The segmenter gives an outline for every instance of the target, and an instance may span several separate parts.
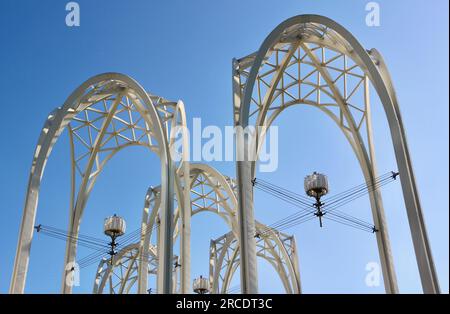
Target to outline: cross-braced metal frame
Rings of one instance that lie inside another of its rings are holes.
[[[40,185],[46,162],[55,143],[64,129],[68,128],[71,148],[71,169],[72,177],[68,234],[76,238],[79,230],[81,218],[88,199],[98,177],[108,161],[120,150],[133,145],[138,145],[147,147],[159,156],[161,169],[161,187],[160,208],[164,215],[172,215],[173,199],[168,196],[173,194],[173,172],[169,149],[167,126],[174,116],[169,109],[183,107],[182,102],[170,102],[160,97],[149,94],[136,82],[127,76],[115,73],[108,73],[93,77],[76,89],[63,105],[50,114],[42,130],[34,156],[28,186],[10,290],[11,293],[23,293],[26,280]],[[171,262],[162,262],[166,259],[172,261],[172,246],[166,235],[160,243],[163,252],[160,256],[160,273],[165,273],[167,277],[171,276]],[[67,241],[65,257],[65,265],[75,262],[77,241]],[[71,269],[63,271],[62,293],[70,293],[73,288],[64,281]],[[162,219],[164,234],[171,234],[170,219]],[[170,282],[164,289],[170,293]]]
[[[140,243],[133,243],[120,250],[113,260],[109,258],[103,258],[100,262],[97,269],[94,283],[93,294],[124,294],[137,293],[139,290],[139,285],[136,285],[139,281],[140,264],[145,263],[148,265],[148,275],[157,276],[158,272],[157,247],[149,246],[149,255],[145,257],[141,254],[140,247]],[[179,271],[178,265],[179,263],[179,258],[174,256],[173,278],[172,283],[174,293],[177,292],[177,286]]]
[[[217,257],[211,257],[210,266],[214,260],[214,268],[210,268],[210,278],[216,278],[211,283],[212,293],[227,293],[227,288],[235,271],[239,265],[239,247],[237,243],[238,234],[236,210],[237,205],[236,188],[233,180],[223,175],[213,168],[204,164],[190,164],[190,176],[188,185],[191,190],[186,190],[189,196],[190,208],[190,217],[205,211],[214,213],[223,219],[231,230],[226,236],[226,246],[222,246],[223,252],[218,250],[219,240],[214,241]],[[137,293],[147,293],[149,274],[155,274],[151,269],[157,269],[158,261],[158,251],[155,239],[160,238],[160,230],[158,226],[160,222],[160,187],[149,189],[145,198],[144,212],[142,224],[141,239],[139,243],[129,245],[118,254],[113,263],[101,260],[98,267],[94,285],[94,293],[129,293],[134,284],[138,283]],[[274,268],[282,281],[287,293],[300,293],[300,278],[297,255],[294,238],[258,223],[259,237],[258,255],[268,261]],[[173,293],[191,293],[191,287],[186,285],[183,289],[183,282],[190,283],[189,270],[185,269],[191,265],[186,263],[186,255],[182,255],[183,251],[190,252],[190,243],[186,243],[180,247],[182,257],[173,270]],[[177,205],[174,214],[174,220],[173,243],[179,236],[183,237],[182,207]],[[233,258],[230,265],[224,261],[224,255],[233,248]],[[174,203],[178,203],[176,198],[184,196],[184,185],[180,191],[174,194]],[[184,172],[179,168],[176,183],[184,180]],[[221,271],[227,264],[230,268],[225,277],[220,275]],[[218,290],[219,284],[223,289]],[[157,279],[160,273],[156,272]],[[104,290],[107,284],[109,289]],[[156,289],[160,292],[158,285]]]
[[[145,146],[160,158],[161,186],[148,190],[142,217],[141,238],[139,242],[123,249],[111,264],[101,261],[97,274],[95,292],[103,291],[108,283],[110,292],[129,292],[137,281],[139,293],[146,293],[148,276],[157,264],[157,289],[159,293],[190,292],[190,216],[203,211],[214,212],[224,219],[232,232],[212,242],[211,257],[214,262],[211,271],[213,292],[226,291],[232,276],[239,264],[241,276],[241,292],[258,293],[256,256],[264,257],[274,266],[288,292],[300,293],[300,280],[294,239],[284,234],[271,230],[255,221],[253,210],[253,191],[252,180],[255,176],[255,161],[266,130],[285,109],[295,105],[307,105],[318,108],[330,117],[343,133],[356,155],[368,186],[373,186],[377,175],[371,120],[371,86],[376,91],[385,111],[391,134],[424,293],[439,293],[439,287],[426,230],[402,120],[393,84],[382,57],[375,48],[368,51],[344,28],[330,19],[315,15],[300,15],[284,21],[269,34],[258,51],[246,57],[233,60],[233,84],[234,124],[245,128],[249,126],[263,127],[243,138],[237,147],[238,153],[245,160],[237,162],[237,181],[231,180],[205,164],[189,164],[189,152],[185,110],[182,101],[172,102],[148,93],[136,82],[125,75],[108,73],[91,78],[74,91],[64,104],[50,114],[41,132],[33,157],[10,289],[11,293],[24,293],[41,180],[46,163],[54,145],[64,129],[68,130],[71,152],[71,183],[68,235],[73,238],[78,236],[81,218],[95,183],[107,163],[116,153],[129,146]],[[374,223],[378,227],[377,240],[386,293],[398,292],[386,221],[380,191],[375,189],[369,193]],[[65,264],[72,264],[76,258],[77,241],[66,241]],[[173,243],[180,237],[180,271],[173,269]],[[176,134],[182,132],[182,158],[176,158]],[[63,273],[62,293],[71,293],[72,289],[65,280],[71,270],[67,269]],[[123,271],[125,267],[128,274],[117,276],[116,271]],[[221,259],[222,253],[233,258]],[[156,231],[156,240],[152,242],[152,234]],[[260,233],[261,239],[254,238]]]
[[[257,252],[257,256],[264,259],[273,266],[279,277],[287,294],[297,294],[301,293],[300,275],[295,240],[294,236],[285,234],[261,224],[257,223],[257,231],[259,235],[256,240]],[[240,264],[239,253],[239,243],[234,234],[230,232],[217,239],[211,240],[210,251],[210,273],[209,273],[211,289],[211,293],[221,294],[236,293],[239,291],[230,289],[230,285],[232,278]]]
[[[140,262],[139,243],[134,243],[123,248],[112,260],[109,258],[103,258],[99,264],[96,274],[93,291],[94,294],[98,294],[106,292],[110,294],[129,294],[138,279],[138,266]],[[152,247],[148,250],[152,253],[147,257],[147,263],[153,267],[149,267],[148,273],[154,275],[157,273],[156,248]],[[111,263],[115,266],[110,268]]]
[[[337,125],[349,142],[359,162],[367,184],[373,184],[377,173],[372,131],[369,93],[371,84],[381,101],[386,114],[390,129],[402,185],[405,202],[424,292],[429,293],[439,293],[439,287],[427,236],[404,129],[393,85],[382,57],[375,49],[366,51],[346,29],[326,17],[314,15],[300,15],[289,19],[277,26],[264,41],[258,51],[246,57],[233,60],[234,123],[244,128],[251,126],[257,127],[254,136],[245,137],[240,145],[244,160],[237,162],[237,184],[239,188],[239,220],[241,251],[241,282],[244,293],[257,293],[257,281],[255,225],[253,210],[253,189],[251,181],[255,176],[255,161],[266,130],[281,112],[292,106],[301,104],[315,107],[327,114]],[[397,293],[398,289],[381,195],[377,189],[369,193],[374,223],[378,226],[377,240],[386,292]]]

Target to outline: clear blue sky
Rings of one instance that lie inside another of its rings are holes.
[[[184,99],[189,119],[202,116],[202,124],[232,125],[231,60],[256,51],[267,34],[282,21],[294,15],[310,13],[328,16],[350,30],[366,48],[376,47],[384,56],[394,79],[406,128],[429,235],[442,290],[449,292],[449,208],[448,37],[448,2],[444,0],[426,1],[379,1],[381,9],[381,27],[370,28],[365,25],[365,1],[298,0],[286,1],[228,0],[157,1],[80,0],[82,26],[68,29],[65,24],[65,1],[29,1],[5,0],[0,2],[0,88],[2,96],[0,178],[0,245],[0,292],[7,292],[9,284],[31,159],[40,130],[48,113],[61,104],[78,85],[95,74],[114,71],[130,75],[137,80],[150,92],[172,99]],[[303,175],[316,170],[328,173],[333,191],[337,192],[361,183],[363,179],[350,148],[331,121],[312,108],[297,107],[275,121],[280,128],[280,165],[277,172],[260,176],[275,183],[302,192]],[[379,260],[374,236],[331,223],[321,231],[314,221],[289,230],[297,239],[304,293],[382,293],[384,287],[365,287],[366,263]],[[98,181],[87,207],[80,232],[101,238],[103,217],[116,212],[127,219],[130,231],[138,227],[146,187],[159,184],[157,168],[151,165],[157,160],[142,149],[134,148],[114,158]],[[420,292],[420,283],[399,183],[393,183],[383,191],[398,279],[401,292]],[[65,134],[57,144],[47,166],[41,191],[37,222],[66,229],[68,220],[69,188],[69,149]],[[58,292],[61,284],[64,245],[61,241],[39,236],[33,242],[27,292]],[[217,216],[203,214],[193,218],[192,276],[207,275],[209,240],[227,232],[226,226]],[[383,112],[379,104],[374,104],[374,124],[380,173],[396,169],[392,146]],[[255,210],[259,221],[269,224],[292,213],[295,209],[257,192]],[[267,264],[260,261],[260,292],[282,292],[281,283]],[[91,292],[96,265],[82,270],[81,285],[74,292]],[[370,207],[366,198],[345,207],[349,213],[370,219]],[[212,164],[228,175],[235,176],[234,164],[225,162]],[[312,129],[320,141],[310,143],[308,134]],[[80,258],[90,253],[89,249],[79,249]]]

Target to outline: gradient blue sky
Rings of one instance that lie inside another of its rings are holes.
[[[448,0],[423,1],[379,1],[381,9],[381,27],[368,28],[365,23],[365,1],[298,0],[280,1],[235,0],[219,1],[198,0],[184,1],[156,1],[80,0],[82,26],[69,29],[65,24],[65,1],[32,1],[2,0],[0,4],[0,86],[2,102],[0,173],[0,208],[2,216],[0,220],[0,293],[6,293],[8,289],[32,154],[43,122],[50,111],[63,103],[68,95],[87,78],[102,72],[121,72],[135,78],[150,92],[172,99],[184,99],[189,119],[201,116],[203,125],[213,124],[223,126],[232,124],[231,59],[256,51],[267,34],[282,21],[294,15],[310,13],[328,16],[350,30],[366,48],[376,47],[384,56],[394,79],[406,128],[429,235],[442,290],[449,292],[449,206],[448,39]],[[316,170],[328,173],[332,190],[337,192],[361,183],[363,178],[348,144],[330,120],[312,108],[296,107],[276,121],[280,135],[280,164],[277,172],[260,175],[274,183],[302,192],[303,175]],[[288,230],[297,240],[304,293],[382,293],[383,287],[367,287],[364,282],[366,263],[378,260],[375,236],[332,223],[320,230],[315,221]],[[118,155],[101,175],[89,201],[80,232],[102,238],[102,218],[115,212],[125,217],[131,231],[138,227],[146,187],[159,184],[156,158],[143,149],[134,148]],[[400,291],[420,293],[420,283],[399,182],[387,186],[383,191]],[[68,219],[69,187],[69,149],[65,133],[57,144],[47,166],[42,186],[36,222],[66,229]],[[61,284],[64,244],[59,240],[38,236],[33,242],[27,292],[58,292]],[[207,275],[209,240],[220,236],[228,230],[219,218],[207,213],[193,218],[192,247],[192,276]],[[396,169],[392,146],[383,111],[379,103],[374,102],[374,125],[378,164],[381,173]],[[256,191],[256,217],[262,222],[269,224],[294,212],[293,208]],[[260,261],[260,292],[282,292],[281,284],[268,264]],[[81,270],[81,285],[74,292],[91,292],[96,265]],[[345,207],[349,213],[370,219],[370,207],[366,198]],[[233,163],[215,162],[214,166],[230,176],[235,174]],[[79,257],[89,254],[89,249],[80,249]],[[311,131],[319,141],[310,142]]]

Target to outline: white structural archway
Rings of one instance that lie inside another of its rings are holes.
[[[129,294],[135,291],[139,292],[140,287],[138,283],[136,290],[136,284],[139,280],[140,265],[144,263],[148,265],[148,270],[147,275],[157,276],[158,272],[158,268],[157,247],[150,245],[149,249],[149,253],[144,259],[140,249],[140,242],[127,245],[114,256],[113,261],[109,258],[103,258],[98,265],[94,283],[93,294]],[[172,292],[177,293],[178,267],[174,265],[173,270]],[[179,257],[175,255],[173,260],[175,265],[179,264]],[[141,293],[148,293],[147,290]]]
[[[186,211],[190,211],[189,217],[204,212],[210,212],[216,214],[223,219],[231,231],[224,236],[211,242],[210,255],[210,281],[212,293],[227,293],[230,281],[239,264],[239,252],[236,210],[237,204],[235,180],[223,175],[211,166],[196,163],[189,165],[189,189],[185,191],[184,187],[173,195],[175,202],[187,192],[190,205],[186,207]],[[146,294],[148,290],[148,275],[156,275],[158,279],[156,290],[161,293],[158,268],[160,254],[154,237],[161,238],[160,231],[160,186],[148,189],[145,199],[140,241],[126,246],[115,256],[112,262],[108,259],[102,259],[99,263],[94,283],[93,293],[129,293],[134,285],[138,284],[137,293]],[[258,243],[258,256],[268,261],[274,268],[283,283],[286,293],[301,293],[300,277],[297,252],[294,237],[285,234],[257,222],[257,229],[260,235]],[[173,257],[178,265],[172,268],[172,293],[191,293],[190,262],[190,242],[186,241],[180,249],[182,258]],[[173,242],[180,234],[183,239],[183,213],[182,204],[177,202],[178,206],[175,210],[173,221]],[[184,173],[180,168],[175,182],[184,181]],[[190,226],[186,226],[186,230],[190,230]],[[233,256],[229,259],[224,257]]]
[[[299,15],[284,21],[273,30],[264,41],[258,51],[246,57],[233,60],[233,85],[234,119],[235,124],[244,128],[251,126],[270,126],[278,115],[289,106],[303,104],[314,106],[321,110],[334,120],[349,142],[359,162],[367,184],[372,185],[377,175],[371,121],[369,88],[371,83],[382,103],[389,125],[402,186],[405,203],[424,293],[439,293],[439,287],[426,230],[402,120],[393,84],[381,55],[374,49],[368,51],[344,28],[329,18],[316,15]],[[251,181],[255,175],[255,157],[265,134],[256,132],[256,137],[245,137],[242,145],[244,160],[237,162],[237,183],[239,191],[239,221],[241,252],[241,284],[244,293],[257,293],[256,243],[254,238],[255,224],[253,209],[253,189]],[[379,191],[369,193],[374,222],[378,229],[377,240],[386,292],[397,293],[398,289],[382,201]]]
[[[168,196],[173,194],[173,174],[165,125],[172,117],[167,108],[177,104],[147,93],[138,83],[129,77],[118,73],[107,73],[90,78],[74,91],[62,106],[53,111],[49,116],[42,130],[34,154],[29,180],[10,289],[10,293],[24,293],[25,285],[41,180],[47,160],[55,143],[64,129],[68,128],[71,150],[71,167],[72,179],[68,234],[72,237],[77,237],[83,212],[90,194],[100,173],[106,164],[118,151],[133,145],[139,145],[147,147],[159,156],[161,169],[161,189],[160,206],[164,216],[173,216],[173,199]],[[163,259],[172,260],[172,243],[161,241],[160,246],[165,253],[160,255],[159,273],[171,276],[171,262],[166,263]],[[65,257],[65,265],[75,262],[77,241],[67,241]],[[171,219],[161,219],[163,234],[172,235]],[[65,270],[62,277],[62,293],[71,293],[72,288],[64,283],[69,270]],[[170,292],[170,280],[164,280],[168,285],[164,287],[164,291]],[[172,238],[166,236],[162,239]]]
[[[183,149],[181,161],[173,161],[176,127],[186,127],[185,107],[181,101],[172,102],[148,93],[134,80],[122,74],[106,73],[89,79],[73,92],[63,105],[50,114],[41,132],[33,157],[10,289],[11,293],[24,293],[41,180],[46,163],[54,145],[64,129],[68,128],[71,150],[71,165],[72,179],[68,235],[77,238],[82,215],[97,178],[109,160],[120,150],[133,145],[145,146],[160,157],[161,187],[149,190],[143,212],[141,238],[138,250],[136,245],[129,248],[134,254],[124,256],[135,260],[137,251],[143,257],[149,257],[151,229],[157,224],[159,228],[157,244],[158,268],[158,293],[173,293],[173,240],[181,234],[181,260],[180,291],[186,293],[190,291],[190,221],[192,214],[203,211],[211,211],[220,215],[228,224],[239,245],[239,262],[241,269],[241,292],[246,293],[257,293],[257,243],[255,236],[260,226],[254,219],[252,180],[255,176],[255,157],[265,134],[256,132],[256,137],[245,137],[242,146],[245,159],[237,162],[237,181],[225,177],[207,165],[189,165],[187,135],[183,133]],[[393,84],[381,55],[374,49],[367,51],[346,29],[326,17],[314,15],[299,15],[286,20],[275,28],[264,41],[258,51],[246,57],[233,60],[233,85],[234,123],[239,126],[270,126],[279,114],[290,106],[302,104],[318,108],[330,117],[343,133],[356,155],[367,184],[372,187],[377,176],[371,121],[370,98],[369,92],[372,85],[382,103],[390,129],[415,251],[424,293],[439,293],[439,286],[427,235],[404,128]],[[395,294],[398,290],[381,195],[377,189],[369,194],[374,223],[378,229],[377,240],[386,292]],[[149,263],[140,263],[137,270],[138,291],[144,294]],[[76,254],[77,241],[66,241],[65,264],[74,263]],[[69,270],[65,270],[62,277],[62,293],[71,293],[71,288],[64,283]],[[300,280],[291,284],[293,292],[300,292]],[[195,191],[195,187],[208,187],[211,191],[206,193]],[[178,209],[174,213],[174,200]]]
[[[260,223],[256,222],[256,230],[259,235],[256,240],[257,252],[257,256],[266,260],[274,269],[277,273],[287,294],[301,294],[301,285],[296,242],[294,236],[285,234]],[[211,293],[215,293],[226,294],[230,292],[230,284],[233,276],[240,265],[240,257],[239,242],[232,231],[214,240],[211,240],[210,251],[210,277]]]

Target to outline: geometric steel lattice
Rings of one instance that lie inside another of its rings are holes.
[[[160,222],[159,193],[160,187],[148,189],[144,209],[144,219],[142,223],[142,230],[151,230],[147,232],[142,232],[141,245],[137,243],[128,246],[119,253],[112,264],[102,259],[99,264],[94,286],[94,293],[128,293],[137,280],[139,293],[147,293],[147,287],[148,275],[155,275],[151,270],[157,268],[159,251],[154,239],[159,238],[160,228],[155,227]],[[212,293],[218,293],[218,285],[224,287],[220,293],[227,293],[226,289],[234,272],[239,265],[239,248],[236,235],[238,235],[236,209],[237,204],[236,195],[236,187],[233,180],[224,176],[212,167],[202,164],[190,164],[190,200],[191,216],[207,211],[214,213],[223,219],[231,230],[226,236],[228,246],[224,247],[223,253],[232,249],[234,258],[231,262],[227,279],[223,281],[223,276],[219,277],[219,273],[225,265],[217,249],[220,242],[219,240],[214,241],[218,258],[211,257],[210,265],[218,265],[210,269],[210,275],[218,280],[210,281]],[[300,276],[294,238],[276,230],[257,223],[260,236],[258,256],[265,259],[273,266],[284,286],[287,293],[300,293]],[[183,291],[183,281],[190,282],[190,278],[183,278],[183,267],[186,268],[186,263],[181,258],[178,267],[174,268],[173,283],[173,293],[191,293],[191,287]],[[174,214],[174,240],[183,233],[179,232],[182,228],[181,210],[177,207]],[[181,249],[190,252],[190,243]],[[179,180],[183,179],[184,173],[179,172]],[[109,285],[109,290],[105,290],[105,285]],[[158,271],[155,276],[159,276]],[[108,279],[113,281],[108,283]]]
[[[145,199],[139,241],[125,247],[111,260],[101,260],[95,278],[94,293],[147,293],[149,275],[156,275],[157,293],[191,293],[190,256],[191,216],[206,211],[215,213],[225,221],[231,231],[210,243],[210,284],[212,293],[228,293],[233,275],[239,266],[242,293],[257,293],[257,257],[266,259],[276,270],[287,293],[301,293],[298,261],[294,238],[264,225],[254,220],[253,199],[253,184],[256,173],[255,161],[267,129],[284,110],[292,106],[308,105],[319,109],[332,119],[348,141],[360,165],[367,186],[375,186],[377,171],[371,117],[371,98],[377,96],[383,106],[390,129],[415,251],[424,293],[439,293],[439,286],[427,235],[404,128],[393,84],[383,59],[376,49],[366,50],[346,29],[326,17],[314,15],[299,15],[284,21],[269,34],[258,51],[245,57],[233,60],[233,121],[236,126],[257,128],[236,145],[236,153],[245,159],[236,163],[237,179],[227,177],[206,164],[189,164],[189,146],[185,108],[182,101],[173,102],[147,92],[130,77],[116,73],[106,73],[90,78],[74,91],[62,106],[51,112],[42,129],[33,157],[10,288],[10,293],[24,293],[41,181],[46,163],[59,136],[67,127],[71,154],[71,185],[67,237],[77,238],[83,213],[96,181],[110,159],[123,149],[136,145],[146,147],[158,156],[161,170],[160,186],[148,189]],[[398,293],[398,288],[380,189],[373,189],[369,194],[373,220],[378,229],[376,235],[386,293]],[[76,261],[77,241],[67,240],[64,263],[68,265]],[[62,293],[72,293],[72,288],[65,280],[73,269],[67,268],[62,275]],[[175,151],[176,135],[181,129],[182,141],[181,157]],[[174,255],[174,242],[180,240],[180,250]]]
[[[257,248],[257,256],[264,259],[271,264],[277,273],[284,287],[286,293],[290,294],[295,293],[301,293],[300,276],[298,266],[298,260],[295,242],[295,238],[272,229],[267,233],[268,228],[258,223],[257,231],[262,231],[260,237],[256,240]],[[210,278],[211,292],[223,294],[230,293],[238,293],[238,290],[230,289],[231,280],[240,263],[239,254],[239,246],[238,241],[232,232],[230,232],[215,240],[211,240],[210,255]]]
[[[403,193],[424,291],[428,293],[438,293],[439,288],[425,226],[401,117],[392,81],[382,57],[375,49],[367,50],[343,27],[326,17],[315,15],[300,15],[291,18],[278,25],[266,38],[258,51],[245,57],[233,60],[234,123],[244,128],[249,126],[258,127],[254,135],[244,139],[243,145],[237,148],[249,155],[242,155],[246,159],[237,163],[239,194],[241,200],[239,210],[242,214],[240,229],[244,231],[240,238],[242,254],[241,273],[245,293],[257,293],[256,254],[256,241],[250,236],[255,229],[252,198],[253,188],[251,181],[255,176],[255,161],[266,130],[285,109],[295,105],[306,105],[315,107],[329,116],[343,133],[351,146],[359,162],[367,185],[373,184],[377,174],[372,130],[369,92],[372,85],[383,106],[390,129],[402,185]],[[374,223],[381,228],[376,234],[386,292],[397,294],[398,290],[385,216],[380,192],[376,190],[369,194]]]
[[[31,170],[18,244],[10,290],[13,293],[22,293],[24,289],[37,206],[40,184],[46,162],[56,141],[67,126],[69,133],[71,152],[71,171],[72,175],[70,196],[69,214],[70,220],[67,234],[77,238],[82,215],[88,199],[98,177],[107,163],[118,151],[133,145],[145,146],[158,155],[161,163],[161,205],[165,212],[171,212],[172,205],[167,196],[172,193],[173,187],[171,172],[169,148],[167,142],[166,128],[173,116],[169,109],[181,106],[182,102],[174,103],[147,93],[142,87],[129,77],[115,73],[106,73],[91,78],[74,91],[64,104],[50,114],[43,128],[36,148]],[[65,257],[65,265],[75,262],[77,241],[67,241]],[[72,288],[64,280],[71,270],[64,270],[62,278],[62,293],[70,293]],[[164,245],[164,249],[170,254],[172,247]],[[170,263],[164,263],[165,271]]]
[[[228,285],[235,271],[239,265],[239,248],[236,235],[238,234],[236,209],[237,203],[234,180],[224,176],[212,167],[202,164],[190,164],[190,190],[191,216],[206,211],[214,213],[221,217],[229,227],[231,231],[220,239],[213,241],[212,240],[210,265],[216,265],[210,269],[210,278],[216,278],[210,281],[212,293],[227,293]],[[159,187],[148,189],[144,208],[144,212],[150,212],[142,222],[143,229],[148,230],[141,239],[141,243],[149,243],[149,250],[136,244],[130,245],[125,249],[123,254],[118,254],[113,265],[102,260],[99,265],[94,287],[94,293],[108,293],[104,288],[107,283],[110,288],[109,293],[126,293],[131,292],[130,287],[138,280],[138,293],[147,293],[147,276],[155,274],[150,269],[157,268],[159,252],[154,240],[159,238],[160,229],[156,227],[159,220]],[[300,293],[300,278],[297,254],[294,238],[257,222],[260,237],[257,255],[265,259],[273,266],[280,278],[287,293]],[[173,293],[191,293],[191,286],[183,292],[182,287],[182,280],[191,283],[190,278],[185,278],[177,272],[182,272],[185,264],[181,258],[180,262],[174,270],[173,285]],[[180,216],[180,208],[176,207],[174,215],[174,241],[180,234],[182,220]],[[227,263],[222,254],[231,254],[235,257]],[[219,248],[222,239],[227,239],[221,253]],[[225,276],[220,274],[227,264],[229,269]],[[132,268],[129,276],[127,271],[122,272],[123,264],[127,269]],[[115,281],[108,284],[106,276]],[[189,251],[189,244],[182,248]],[[184,173],[179,173],[181,180]],[[217,257],[212,257],[214,251]],[[117,273],[113,279],[112,273]],[[156,291],[161,292],[158,286]],[[149,265],[147,271],[145,265]],[[219,285],[223,288],[218,290]]]

